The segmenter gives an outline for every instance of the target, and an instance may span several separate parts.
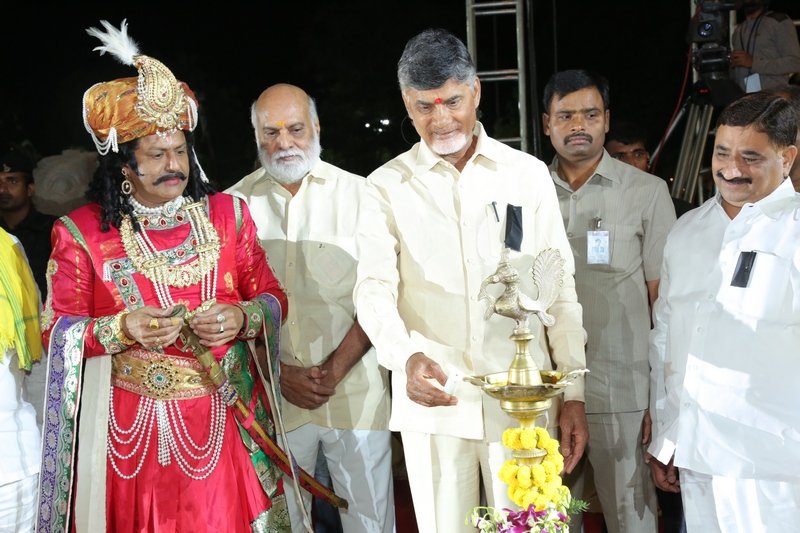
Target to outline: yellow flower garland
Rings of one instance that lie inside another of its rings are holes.
[[[532,465],[518,464],[516,459],[506,460],[497,477],[508,485],[508,497],[523,509],[527,509],[532,503],[536,511],[544,510],[548,505],[554,505],[558,508],[564,508],[569,505],[570,495],[568,488],[562,485],[562,480],[559,474],[563,469],[564,464],[557,440],[552,438],[544,428],[537,427],[533,428],[509,428],[503,434],[502,439],[503,445],[512,450],[531,450],[538,448],[547,452],[541,463]]]

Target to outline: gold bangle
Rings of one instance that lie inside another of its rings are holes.
[[[136,343],[136,341],[128,337],[125,333],[122,327],[122,323],[126,316],[128,315],[129,311],[125,310],[117,314],[114,324],[115,326],[115,333],[118,340],[124,344],[130,346]]]

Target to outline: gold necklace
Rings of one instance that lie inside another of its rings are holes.
[[[123,246],[134,267],[158,288],[177,287],[185,287],[199,283],[206,275],[215,270],[219,259],[220,244],[218,234],[206,215],[203,202],[194,202],[183,205],[179,212],[184,211],[191,227],[187,250],[180,250],[172,259],[169,251],[158,251],[147,234],[147,230],[142,225],[139,232],[134,232],[130,215],[123,216],[120,226],[120,234]]]

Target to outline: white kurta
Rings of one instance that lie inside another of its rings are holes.
[[[354,323],[355,311],[353,292],[359,255],[355,235],[360,203],[365,185],[364,178],[347,172],[320,160],[303,181],[294,197],[262,168],[247,176],[226,191],[245,200],[257,226],[259,240],[268,257],[271,268],[285,290],[289,300],[289,310],[281,331],[280,357],[285,364],[306,367],[322,364],[339,345]],[[309,422],[322,426],[341,429],[386,430],[389,417],[389,384],[386,370],[379,366],[372,347],[349,372],[326,403],[312,411],[282,400],[283,420],[288,432]]]
[[[515,326],[514,320],[496,314],[486,320],[487,301],[478,298],[482,281],[496,271],[503,250],[507,205],[521,206],[523,238],[520,252],[513,252],[509,261],[520,273],[522,292],[535,298],[536,292],[530,270],[537,253],[547,248],[557,248],[565,260],[564,283],[550,311],[557,323],[546,331],[534,315],[529,320],[537,339],[529,347],[540,368],[585,368],[585,333],[575,291],[573,257],[564,229],[552,179],[544,162],[489,137],[478,123],[476,150],[461,172],[432,152],[423,141],[370,174],[366,196],[362,204],[358,238],[360,252],[355,297],[360,322],[376,347],[379,362],[392,371],[393,390],[390,429],[474,439],[484,438],[484,424],[497,426],[486,429],[486,440],[499,440],[502,430],[515,423],[499,409],[497,400],[485,397],[480,388],[462,382],[453,393],[459,400],[456,406],[429,408],[411,401],[407,396],[405,366],[409,356],[421,351],[441,365],[445,373],[468,375],[507,371],[516,351],[509,338]],[[565,390],[564,399],[583,401],[583,384],[581,379]]]
[[[259,241],[267,254],[271,266],[289,298],[289,310],[281,331],[280,359],[283,363],[306,368],[322,364],[340,344],[355,322],[353,295],[358,257],[355,235],[360,203],[366,180],[320,160],[303,180],[294,196],[262,168],[248,175],[226,191],[245,200],[257,225]],[[320,446],[326,460],[335,492],[350,503],[349,511],[341,514],[342,528],[349,532],[392,532],[394,527],[390,433],[387,429],[390,406],[388,372],[377,363],[374,348],[370,348],[337,385],[335,394],[316,409],[304,409],[282,397],[281,409],[288,443],[299,466],[310,472],[314,471]],[[293,531],[304,531],[302,515],[290,484],[285,484]],[[311,497],[305,492],[301,494],[306,508],[310,507]]]
[[[800,373],[800,200],[787,179],[773,193],[755,204],[748,204],[730,221],[716,197],[679,219],[668,237],[651,345],[653,440],[648,451],[666,464],[674,453],[676,466],[709,475],[800,483],[800,418],[798,384]],[[741,254],[752,251],[756,252],[747,287],[737,287],[730,285]]]

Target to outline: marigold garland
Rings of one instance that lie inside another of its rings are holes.
[[[499,479],[507,484],[509,498],[523,510],[519,511],[500,510],[489,507],[476,507],[467,518],[467,523],[476,527],[480,531],[485,533],[518,532],[522,533],[569,532],[569,515],[585,511],[587,502],[572,498],[568,488],[562,484],[562,479],[559,475],[564,466],[563,456],[560,454],[558,441],[550,436],[546,429],[538,427],[530,428],[508,428],[502,435],[502,444],[513,451],[541,449],[547,453],[538,464],[519,464],[516,459],[509,459],[503,465],[498,475]]]
[[[513,450],[531,450],[538,448],[547,452],[540,463],[530,465],[518,464],[516,459],[510,459],[505,462],[497,476],[508,485],[508,497],[523,509],[533,505],[536,511],[543,511],[549,504],[553,504],[558,508],[568,506],[570,497],[567,487],[563,486],[559,473],[563,470],[564,462],[558,448],[559,442],[550,436],[546,429],[540,427],[528,428],[516,428],[506,429],[502,437],[503,445]]]

